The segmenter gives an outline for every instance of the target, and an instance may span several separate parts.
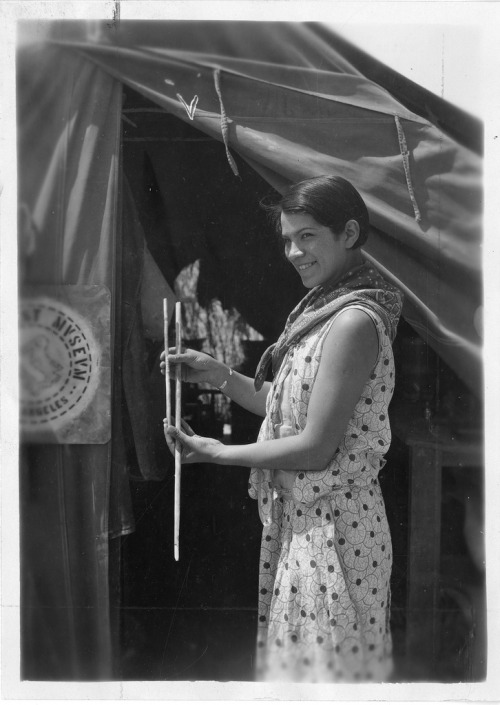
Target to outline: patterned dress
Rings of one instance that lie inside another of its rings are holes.
[[[388,410],[394,387],[394,363],[390,341],[380,317],[369,307],[357,304],[348,308],[360,308],[370,315],[377,329],[379,342],[377,361],[359,399],[340,445],[327,467],[321,471],[297,472],[289,489],[279,485],[277,472],[253,469],[250,476],[249,492],[259,503],[264,526],[261,546],[256,676],[258,680],[305,682],[357,682],[386,680],[392,668],[392,645],[389,627],[390,579],[392,563],[392,545],[382,496],[377,477],[391,440]],[[317,325],[288,351],[274,380],[267,402],[267,412],[258,440],[299,433],[305,428],[309,400],[320,363],[324,342],[336,315]]]

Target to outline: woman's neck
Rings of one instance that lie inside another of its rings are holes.
[[[349,255],[346,261],[346,265],[345,270],[343,276],[349,271],[364,264],[365,261],[360,250],[356,248],[355,250],[351,250]]]
[[[342,271],[341,275],[337,277],[336,281],[325,282],[323,285],[324,288],[334,288],[339,285],[347,278],[349,278],[352,272],[357,269],[365,263],[365,261],[359,249],[352,252],[352,256],[348,257]]]

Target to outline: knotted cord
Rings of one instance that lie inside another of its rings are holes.
[[[411,178],[409,158],[409,153],[404,132],[399,118],[396,114],[394,117],[398,134],[399,145],[404,167],[407,186],[414,211],[415,219],[417,222],[421,222],[421,215],[415,196]]]
[[[221,131],[227,158],[231,168],[236,177],[240,175],[236,163],[229,150],[228,121],[223,102],[220,84],[220,69],[214,69],[214,81],[217,94],[219,98],[221,114]]]

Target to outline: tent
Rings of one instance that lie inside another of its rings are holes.
[[[21,481],[23,581],[23,628],[26,662],[35,663],[42,651],[48,654],[43,671],[52,678],[110,678],[113,673],[113,597],[119,571],[112,538],[134,531],[127,475],[131,463],[146,480],[164,477],[163,460],[152,441],[145,338],[161,339],[161,297],[172,297],[173,280],[183,267],[199,258],[202,263],[199,286],[201,301],[218,295],[226,306],[233,306],[269,341],[276,337],[287,313],[302,293],[266,230],[257,202],[271,189],[281,191],[289,182],[324,173],[340,173],[354,183],[368,204],[372,228],[364,253],[405,293],[404,318],[478,397],[482,388],[481,355],[481,124],[476,120],[380,64],[318,24],[231,22],[147,22],[93,23],[51,22],[47,40],[21,48],[18,54],[18,85],[20,241],[22,284],[27,292],[46,292],[57,286],[68,310],[75,295],[87,301],[96,292],[109,291],[105,313],[110,335],[98,339],[107,356],[101,371],[100,398],[84,412],[87,435],[78,426],[71,437],[46,435],[22,446]],[[90,428],[97,417],[104,434],[96,440]],[[24,672],[29,679],[40,675],[36,668]]]

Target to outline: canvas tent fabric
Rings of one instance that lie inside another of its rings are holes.
[[[124,457],[111,456],[111,443],[96,445],[34,445],[25,447],[20,457],[21,535],[24,653],[24,662],[36,665],[24,676],[60,679],[109,678],[112,657],[108,585],[110,520],[115,511],[123,515],[124,522],[116,521],[122,531],[131,530],[130,499],[119,490],[111,506],[109,499],[125,466]],[[117,207],[120,86],[91,64],[78,57],[68,58],[62,66],[48,49],[39,68],[50,72],[51,81],[38,82],[36,68],[27,84],[19,64],[18,112],[20,116],[18,150],[20,166],[19,200],[29,211],[35,236],[29,249],[20,231],[20,253],[25,281],[31,284],[103,284],[113,291]],[[42,131],[50,132],[50,138],[43,140]],[[115,424],[114,433],[120,435],[120,426]]]
[[[337,50],[308,25],[274,24],[257,28],[246,23],[209,24],[172,23],[163,27],[137,25],[107,32],[93,43],[73,41],[68,49],[86,57],[109,74],[198,129],[220,140],[227,129],[227,147],[240,155],[279,191],[289,182],[324,173],[340,173],[354,183],[368,204],[373,231],[365,252],[402,288],[406,296],[405,317],[477,394],[481,391],[480,284],[481,254],[481,159],[426,119],[409,110],[383,88],[364,78]],[[189,105],[196,95],[198,100],[192,121],[182,101]],[[260,41],[256,52],[256,35]]]
[[[359,189],[369,208],[372,229],[365,253],[405,294],[404,316],[477,395],[481,393],[481,160],[456,127],[446,132],[444,103],[440,119],[432,121],[433,111],[418,112],[386,88],[367,78],[343,53],[328,30],[307,24],[280,23],[168,22],[116,23],[51,22],[48,41],[25,47],[18,56],[19,200],[31,220],[29,232],[19,232],[23,277],[28,284],[104,284],[112,291],[114,372],[112,441],[104,446],[30,447],[22,465],[22,501],[27,525],[43,527],[35,540],[25,531],[25,626],[35,653],[47,651],[47,638],[65,645],[47,671],[57,678],[63,672],[77,678],[111,677],[112,661],[109,571],[109,540],[133,529],[122,444],[124,408],[146,385],[140,371],[142,318],[141,283],[150,258],[141,245],[141,227],[122,181],[120,147],[123,86],[142,95],[171,115],[221,143],[232,179],[241,179],[242,161],[280,192],[291,181],[326,173],[341,173]],[[40,545],[59,545],[61,550],[48,567],[41,558]],[[145,450],[141,463],[151,478],[158,476],[154,457]],[[147,404],[135,412],[140,434],[148,433]],[[52,616],[40,610],[40,594],[58,608]],[[44,468],[37,476],[46,490],[37,496],[31,467]],[[122,262],[128,262],[132,276],[121,279],[117,274]],[[255,296],[254,328],[263,305]],[[82,608],[94,618],[79,621]],[[231,246],[238,248],[238,231]],[[48,617],[50,629],[39,620]]]

